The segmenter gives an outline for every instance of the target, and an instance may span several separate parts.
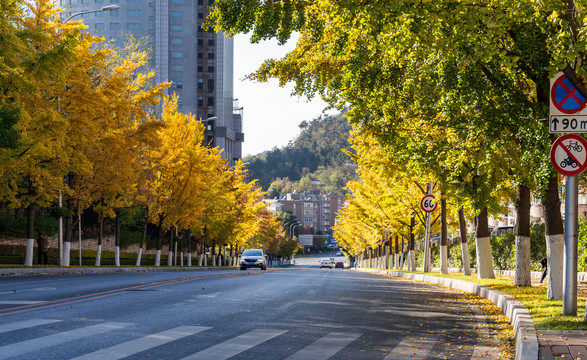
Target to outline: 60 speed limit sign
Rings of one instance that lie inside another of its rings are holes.
[[[437,207],[437,203],[433,200],[435,200],[435,196],[428,194],[423,197],[421,201],[421,208],[426,212],[431,212],[435,211]]]

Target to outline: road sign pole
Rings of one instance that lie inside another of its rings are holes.
[[[577,312],[577,273],[578,239],[578,174],[571,176],[567,176],[566,182],[565,215],[564,250],[565,250],[564,267],[563,298],[563,314],[576,316]]]
[[[431,267],[430,263],[431,261],[430,250],[430,228],[431,216],[431,212],[427,212],[426,220],[425,241],[425,247],[424,268],[424,272],[429,272],[431,271]],[[428,194],[431,195],[432,193],[433,185],[433,181],[431,180],[429,185]]]

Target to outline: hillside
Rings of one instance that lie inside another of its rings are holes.
[[[298,137],[290,141],[287,146],[280,148],[276,147],[269,151],[245,158],[251,179],[258,179],[258,183],[265,191],[272,190],[268,196],[272,197],[282,191],[287,192],[294,190],[303,191],[312,188],[320,187],[326,192],[343,193],[342,189],[348,180],[353,179],[356,175],[354,166],[349,166],[350,159],[341,149],[350,149],[350,145],[347,140],[351,128],[343,114],[319,117],[309,121],[303,121],[299,126],[302,130]]]

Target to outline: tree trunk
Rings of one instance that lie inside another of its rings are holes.
[[[161,250],[162,246],[163,232],[162,228],[163,220],[163,216],[159,214],[158,232],[156,250],[155,266],[158,267],[160,266]]]
[[[63,266],[70,266],[70,259],[71,255],[70,252],[71,246],[71,242],[73,235],[73,209],[74,207],[73,202],[70,198],[66,201],[68,212],[66,219],[64,238],[63,261]]]
[[[187,266],[190,267],[192,266],[192,259],[191,240],[191,230],[189,229],[188,228],[186,236],[187,238]]]
[[[459,220],[460,231],[461,243],[461,251],[463,270],[463,274],[467,276],[471,276],[471,271],[469,253],[467,237],[467,226],[463,208],[460,208],[458,212]]]
[[[408,261],[408,270],[411,271],[416,271],[415,254],[415,240],[413,231],[415,226],[415,220],[414,216],[412,216],[410,222],[409,236],[410,236],[409,240]]]
[[[31,202],[27,208],[27,238],[25,254],[25,261],[24,266],[33,266],[34,248],[35,237],[34,230],[35,210],[35,206],[33,202],[29,199]],[[29,181],[29,195],[34,191],[32,186]]]
[[[531,262],[530,239],[530,209],[531,203],[530,190],[527,186],[519,184],[517,188],[516,201],[516,224],[515,228],[516,246],[515,272],[514,285],[517,286],[531,286]]]
[[[563,295],[563,280],[564,272],[563,268],[564,258],[564,235],[563,224],[560,209],[561,205],[560,202],[558,184],[558,175],[553,171],[549,178],[545,198],[541,201],[544,207],[545,227],[545,233],[547,249],[547,280],[548,284],[547,291],[547,299],[562,299]]]
[[[95,266],[99,267],[100,265],[101,267],[101,252],[102,248],[103,230],[103,225],[104,219],[102,215],[99,215],[99,229],[98,240],[96,257]]]
[[[149,216],[148,213],[148,207],[146,208],[145,219],[145,223],[144,223],[142,235],[139,247],[136,261],[135,266],[141,266],[141,260],[147,233],[148,221]]]
[[[168,260],[167,264],[168,266],[172,266],[173,264],[173,240],[174,238],[173,233],[173,229],[170,229],[170,235],[168,247]]]
[[[448,251],[447,232],[447,228],[446,201],[444,198],[444,194],[441,194],[441,210],[440,208],[441,214],[441,230],[440,253],[440,274],[448,274]]]
[[[120,217],[120,213],[118,210],[116,213],[115,238],[115,266],[119,267],[120,265]]]
[[[477,217],[476,240],[477,267],[478,277],[480,279],[491,278],[491,279],[495,278],[493,266],[492,253],[489,234],[488,221],[487,208],[484,208]]]

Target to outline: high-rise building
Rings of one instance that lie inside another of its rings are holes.
[[[214,0],[56,0],[56,4],[65,10],[64,19],[74,15],[73,20],[82,19],[88,27],[86,31],[104,38],[121,46],[126,33],[132,33],[135,38],[147,38],[153,49],[153,59],[149,65],[157,70],[157,82],[172,81],[172,87],[168,90],[168,94],[175,92],[178,96],[178,107],[181,112],[194,114],[205,122],[206,127],[205,142],[223,149],[223,156],[232,163],[242,157],[242,144],[244,137],[242,130],[242,111],[233,95],[233,40],[211,29],[201,28]],[[85,14],[80,13],[97,10],[109,5],[119,5],[118,10],[93,12]]]

